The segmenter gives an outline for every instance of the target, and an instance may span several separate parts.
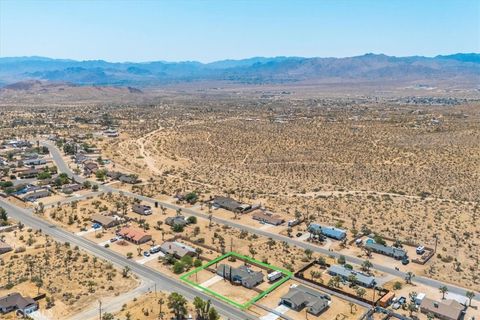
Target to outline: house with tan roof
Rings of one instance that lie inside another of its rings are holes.
[[[120,222],[120,220],[115,217],[101,214],[93,214],[91,218],[92,222],[98,223],[99,224],[104,228],[109,228],[117,226]]]
[[[465,311],[465,306],[461,304],[455,300],[450,300],[436,301],[425,297],[422,301],[420,305],[420,310],[423,314],[427,314],[431,313],[437,318],[443,320],[457,320],[461,318]]]
[[[123,238],[127,240],[136,244],[142,244],[147,242],[151,240],[152,236],[148,234],[141,229],[130,227],[124,227],[118,231],[117,234]]]
[[[284,223],[285,219],[281,216],[277,214],[270,212],[258,209],[252,213],[252,218],[261,222],[273,225],[280,225]]]

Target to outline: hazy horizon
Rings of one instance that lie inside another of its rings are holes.
[[[206,62],[195,60],[158,60],[138,61],[134,60],[114,61],[103,59],[88,59],[84,60],[65,57],[52,57],[35,55],[17,56],[0,56],[0,59],[34,59],[36,58],[41,59],[60,60],[81,62],[98,61],[103,61],[109,63],[123,63],[146,64],[154,62],[175,63],[188,63],[186,62],[206,64],[224,61],[238,61],[254,59],[269,59],[286,58],[313,59],[317,58],[322,59],[339,59],[359,57],[367,55],[375,55],[377,56],[384,55],[389,57],[402,58],[416,57],[433,58],[440,56],[463,55],[480,55],[480,52],[454,52],[443,54],[429,55],[431,56],[421,55],[398,56],[392,55],[388,55],[381,53],[366,52],[366,53],[353,56],[287,56],[283,55],[273,56],[252,56],[240,58],[224,58],[217,60]]]
[[[239,60],[254,57],[350,57],[372,52],[401,57],[414,55],[430,57],[461,52],[480,52],[480,3],[476,1],[373,1],[369,0],[353,1],[281,1],[267,0],[260,2],[245,0],[228,2],[215,0],[197,1],[125,1],[113,3],[108,1],[6,1],[0,1],[0,57],[40,56],[58,59],[89,60],[103,60],[112,62],[195,61],[205,63],[222,60]]]

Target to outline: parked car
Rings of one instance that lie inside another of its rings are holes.
[[[410,261],[408,260],[410,259],[403,259],[402,261],[402,265],[408,265]]]
[[[144,251],[143,254],[145,257],[149,257],[151,255],[149,251]]]
[[[406,298],[402,296],[398,299],[398,303],[401,305],[405,304],[406,302]]]
[[[299,231],[296,235],[296,237],[298,237],[302,236],[302,233],[300,232]]]
[[[94,223],[92,226],[93,229],[97,229],[101,228],[101,225],[97,223]]]
[[[117,237],[113,237],[115,238],[110,239],[111,244],[112,243],[117,241],[118,240]]]

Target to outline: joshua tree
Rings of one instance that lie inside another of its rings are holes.
[[[366,291],[364,288],[358,288],[356,292],[357,295],[361,298],[363,298],[364,295],[365,297]]]
[[[440,289],[439,290],[442,294],[442,300],[446,299],[445,298],[445,294],[449,291],[448,290],[447,286],[442,286],[438,288]]]
[[[368,260],[366,260],[362,262],[361,266],[364,271],[369,272],[370,268],[373,266],[372,263]]]
[[[311,260],[313,252],[313,251],[309,249],[305,249],[305,251],[304,252],[308,260]]]
[[[187,310],[186,306],[187,302],[185,298],[181,295],[175,292],[174,292],[169,295],[168,300],[168,307],[171,309],[175,316],[175,319],[180,320],[178,319],[183,319],[187,313]]]
[[[471,302],[474,297],[475,297],[475,293],[472,291],[467,291],[466,294],[466,296],[469,300],[469,306],[471,306]]]
[[[162,305],[163,305],[165,301],[163,300],[165,299],[161,298],[158,300],[159,308],[159,319],[163,319]]]
[[[353,302],[349,302],[350,309],[350,313],[353,314],[354,314],[353,309],[355,308],[356,311],[356,306]]]
[[[407,284],[411,284],[412,279],[415,277],[414,273],[410,271],[408,272],[407,272],[405,276],[405,280]]]

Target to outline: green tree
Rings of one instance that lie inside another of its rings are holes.
[[[409,271],[408,271],[405,276],[405,280],[407,284],[411,284],[412,279],[416,276],[415,275],[413,272]]]
[[[197,222],[197,217],[193,216],[191,216],[187,218],[187,222],[190,224],[196,224]]]
[[[448,290],[447,286],[441,286],[440,285],[439,290],[442,294],[442,300],[446,299],[445,298],[445,294],[449,291]]]
[[[0,208],[0,225],[6,225],[8,222],[8,215],[5,209],[1,207]]]
[[[102,320],[114,320],[114,318],[113,314],[106,312],[108,313],[104,313],[102,317]]]
[[[169,295],[168,300],[168,307],[171,309],[175,316],[176,317],[174,318],[179,320],[184,318],[185,315],[186,317],[187,311],[187,307],[186,309],[187,302],[185,298],[181,295],[175,292],[174,292]]]
[[[371,262],[368,260],[366,260],[362,262],[361,266],[362,270],[363,270],[367,272],[369,272],[370,268],[373,266]]]
[[[184,231],[184,226],[180,224],[174,224],[172,227],[172,231],[177,232],[175,233],[180,233]]]
[[[305,249],[305,250],[304,252],[308,260],[310,260],[312,257],[313,251],[309,249]]]
[[[363,298],[365,296],[366,292],[367,291],[363,288],[358,288],[356,291],[357,296],[360,296],[358,297]]]
[[[173,271],[175,274],[179,274],[184,272],[185,268],[185,267],[184,263],[180,261],[176,261],[173,266]]]
[[[467,291],[466,294],[466,296],[469,300],[469,306],[471,306],[471,302],[474,297],[475,297],[475,293],[472,291]]]

